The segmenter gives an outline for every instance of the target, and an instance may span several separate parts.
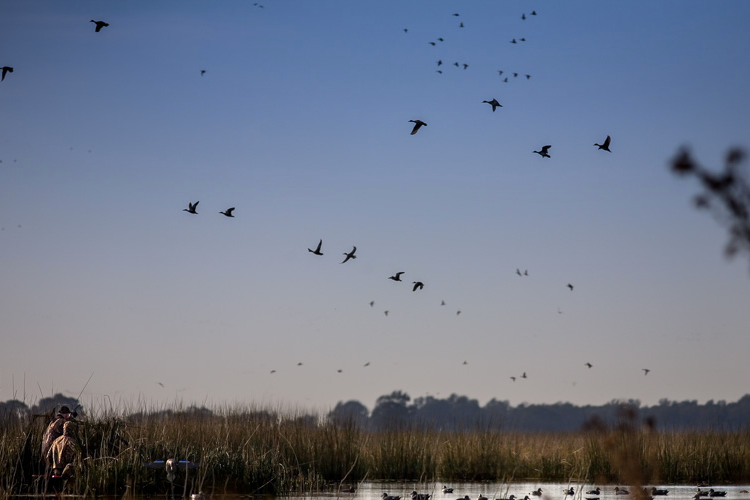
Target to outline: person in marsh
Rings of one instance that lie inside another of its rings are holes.
[[[42,442],[41,455],[49,469],[51,463],[47,459],[49,450],[50,450],[54,441],[59,437],[63,435],[65,423],[74,419],[77,415],[71,411],[67,406],[63,405],[60,409],[52,422],[47,427],[43,435]]]
[[[62,435],[56,438],[49,449],[45,457],[52,477],[60,477],[66,479],[72,476],[75,463],[81,453],[75,436],[77,425],[75,421],[70,420],[64,422]]]

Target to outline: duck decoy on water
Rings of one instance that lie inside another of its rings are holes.
[[[100,32],[101,28],[110,26],[109,25],[109,24],[103,21],[96,21],[92,19],[93,20],[89,21],[95,23],[96,27],[95,28],[95,32]]]
[[[316,255],[322,256],[324,254],[321,252],[322,240],[321,238],[315,250],[308,248],[308,251]]]
[[[542,488],[538,488],[537,490],[531,492],[531,495],[534,496],[542,496]],[[524,375],[525,377],[525,373],[524,371]]]
[[[495,99],[497,98],[493,98],[493,99],[489,101],[487,100],[482,101],[483,103],[487,103],[491,105],[492,106],[492,110],[493,112],[495,111],[497,107],[502,107],[502,105]]]
[[[348,252],[350,253],[345,253],[343,254],[347,257],[342,261],[342,264],[346,262],[351,259],[356,259],[356,255],[354,255],[356,251],[356,246],[354,246],[352,251]]]
[[[600,495],[601,493],[600,487],[597,487],[596,489],[586,492],[587,494],[592,495]],[[590,368],[592,365],[590,363],[586,363],[586,365]]]
[[[414,500],[427,500],[429,499],[431,495],[423,493],[418,493],[415,489],[411,494],[411,498]]]
[[[601,144],[595,143],[594,146],[598,146],[599,151],[600,150],[604,150],[610,152],[612,151],[609,148],[609,147],[611,140],[610,136],[608,135],[605,140],[603,144]]]
[[[231,213],[235,210],[235,207],[230,207],[232,208],[229,208],[225,211],[220,211],[219,213],[224,215],[227,217],[233,217],[235,216]]]
[[[575,495],[575,491],[573,487],[571,487],[569,488],[564,490],[565,495],[568,496],[573,496]]]
[[[189,201],[189,208],[185,209],[182,210],[192,214],[198,214],[196,210],[199,201],[194,202],[196,203],[190,203]]]
[[[709,497],[723,497],[727,495],[727,491],[723,490],[721,491],[715,490],[712,488],[710,489],[709,490]]]
[[[551,145],[546,145],[542,147],[540,151],[533,151],[533,153],[536,153],[543,157],[550,158],[550,156],[547,151],[551,148]]]
[[[618,495],[629,495],[630,493],[628,490],[624,489],[620,489],[619,487],[615,487],[615,494]]]
[[[649,493],[653,496],[664,496],[668,494],[669,490],[665,489],[657,489],[656,487],[652,487]]]
[[[412,130],[410,135],[412,135],[416,134],[419,129],[423,126],[427,126],[427,124],[421,120],[417,119],[418,120],[409,120],[409,122],[413,122],[415,124]]]
[[[383,500],[400,500],[401,497],[400,496],[396,496],[388,495],[385,491],[381,496]]]
[[[12,73],[14,69],[12,68],[14,67],[4,66],[2,68],[2,75],[0,79],[0,81],[3,81],[7,73],[10,72]]]
[[[489,499],[481,494],[480,493],[477,500],[487,500]]]
[[[442,489],[442,493],[446,494],[449,493],[453,493],[453,488],[448,488],[445,484]]]
[[[514,500],[516,499],[515,495],[513,495],[511,494],[507,499],[505,498],[497,498],[494,500]]]

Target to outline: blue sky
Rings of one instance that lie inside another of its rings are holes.
[[[702,164],[720,166],[729,147],[747,147],[750,127],[749,3],[739,2],[324,1],[212,1],[5,2],[0,17],[0,64],[15,67],[0,84],[0,257],[0,334],[0,398],[32,401],[59,391],[75,397],[93,373],[82,399],[89,405],[256,404],[325,409],[353,398],[372,408],[376,397],[400,389],[413,396],[462,394],[485,402],[493,397],[511,402],[597,404],[630,397],[652,405],[660,399],[735,400],[747,392],[750,279],[747,258],[724,259],[725,230],[690,204],[697,185],[670,174],[668,163],[682,145],[688,145]],[[611,154],[592,146],[611,135]],[[494,98],[504,106],[493,113],[482,101]],[[411,136],[412,118],[429,124]],[[111,24],[97,34],[90,18]],[[552,144],[549,159],[531,152]],[[307,252],[323,239],[323,257]],[[355,244],[358,259],[340,264]],[[199,199],[198,216],[182,211]],[[424,281],[425,289],[412,293],[411,282]],[[236,206],[233,220],[217,212]],[[403,270],[403,284],[386,279]]]

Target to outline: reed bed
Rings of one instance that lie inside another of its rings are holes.
[[[83,454],[75,476],[66,484],[67,491],[88,496],[173,494],[185,495],[202,490],[209,493],[306,493],[336,490],[363,480],[448,481],[489,481],[584,482],[602,484],[692,484],[705,480],[715,484],[750,483],[750,432],[659,432],[632,422],[610,428],[587,429],[577,433],[529,434],[480,429],[458,432],[447,432],[415,426],[403,426],[385,431],[367,431],[351,421],[331,421],[302,414],[232,408],[204,411],[195,408],[120,414],[108,410],[85,418],[77,431]],[[45,419],[9,417],[0,422],[0,497],[39,491],[43,485],[33,476],[42,472],[40,449]],[[196,469],[178,471],[174,483],[169,482],[165,471],[145,468],[146,462],[173,457],[199,463]]]

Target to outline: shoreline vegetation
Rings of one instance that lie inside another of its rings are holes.
[[[750,430],[658,431],[652,420],[641,416],[636,408],[623,406],[616,422],[610,423],[594,418],[576,432],[530,432],[506,431],[481,424],[459,431],[401,422],[379,429],[365,428],[354,418],[317,417],[293,411],[283,412],[249,408],[181,408],[131,412],[99,411],[79,417],[78,438],[82,453],[74,476],[66,484],[66,492],[89,496],[162,494],[171,490],[182,497],[201,490],[207,494],[307,493],[334,490],[366,480],[455,481],[510,481],[566,482],[631,485],[662,484],[736,484],[750,482]],[[50,412],[40,415],[9,413],[0,419],[0,497],[39,492],[43,486],[33,475],[43,474],[40,452],[42,434],[51,416]],[[197,469],[177,471],[173,484],[168,481],[166,472],[145,467],[145,463],[169,458],[184,459],[198,464]]]

